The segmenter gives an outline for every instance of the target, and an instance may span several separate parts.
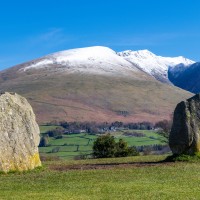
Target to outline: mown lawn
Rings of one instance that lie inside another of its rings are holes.
[[[182,163],[160,164],[150,165],[147,163],[161,160],[165,157],[161,156],[139,156],[141,157],[126,158],[78,161],[62,161],[44,162],[44,169],[36,170],[27,173],[3,174],[0,175],[0,199],[17,200],[28,200],[26,199],[43,200],[59,200],[63,199],[70,200],[100,200],[123,199],[127,200],[156,199],[179,199],[199,199],[200,195],[199,184],[200,186],[200,163]],[[50,169],[53,165],[62,166],[97,163],[101,164],[118,163],[128,163],[131,162],[147,162],[145,166],[115,167],[109,169],[93,170],[69,170],[59,171]]]

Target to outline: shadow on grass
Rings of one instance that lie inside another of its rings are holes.
[[[155,161],[149,161],[129,162],[124,162],[104,163],[96,163],[92,164],[88,163],[84,164],[62,165],[50,165],[49,168],[51,170],[61,171],[76,170],[93,170],[110,169],[117,168],[119,169],[139,167],[147,167],[166,166],[173,165],[178,162],[200,162],[200,154],[191,155],[187,155],[181,154],[183,155],[170,155],[163,160]]]
[[[97,170],[110,169],[117,168],[119,169],[139,167],[151,167],[165,165],[171,165],[175,162],[171,162],[163,160],[162,161],[158,161],[150,162],[152,161],[146,162],[130,162],[112,163],[103,163],[87,164],[83,164],[65,165],[60,165],[54,164],[56,165],[50,165],[49,168],[51,170],[60,171],[77,170]]]

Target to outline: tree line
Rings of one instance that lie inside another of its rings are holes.
[[[66,121],[58,122],[51,122],[46,125],[58,125],[60,126],[56,128],[48,131],[41,137],[40,146],[47,146],[49,142],[49,137],[53,137],[56,139],[61,139],[64,134],[68,134],[79,133],[82,131],[85,133],[92,134],[104,133],[106,132],[120,130],[118,129],[125,130],[123,129],[146,130],[157,129],[157,132],[163,136],[166,140],[167,142],[169,135],[169,133],[171,128],[172,122],[167,120],[163,120],[154,124],[149,122],[128,123],[125,123],[117,121],[112,123],[104,122],[105,123],[87,122],[64,122]],[[138,134],[136,133],[131,133],[137,136]],[[142,136],[141,134],[138,136]]]
[[[97,132],[101,130],[109,130],[122,128],[126,129],[145,130],[150,130],[159,127],[166,129],[164,130],[169,129],[171,122],[167,120],[163,120],[156,123],[146,122],[148,121],[138,122],[124,123],[119,121],[111,122],[113,123],[105,122],[101,123],[93,122],[72,122],[60,121],[62,122],[53,121],[46,124],[47,126],[56,125],[63,127],[64,129],[72,132],[78,130],[84,130],[88,133]]]

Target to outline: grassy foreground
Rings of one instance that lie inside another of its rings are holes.
[[[43,169],[33,171],[24,173],[4,174],[0,174],[0,199],[11,199],[16,200],[39,199],[58,200],[62,199],[71,200],[92,200],[129,199],[133,200],[138,199],[188,199],[199,199],[200,195],[199,185],[200,185],[200,163],[159,163],[152,165],[152,163],[147,163],[158,161],[165,158],[162,156],[141,156],[139,157],[95,160],[73,161],[59,161],[45,162]],[[69,166],[77,166],[85,164],[89,164],[130,163],[130,161],[133,165],[129,167],[119,166],[101,170],[55,170],[54,166],[62,166],[63,168]],[[135,162],[147,162],[146,165],[134,165]]]

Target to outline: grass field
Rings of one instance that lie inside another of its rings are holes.
[[[48,131],[56,128],[60,126],[52,126],[42,125],[38,127],[40,127],[40,133],[42,134],[47,132]]]
[[[112,159],[84,160],[85,161],[61,161],[43,162],[44,166],[43,169],[25,173],[5,174],[0,174],[0,200],[25,200],[29,199],[42,200],[104,200],[117,199],[136,200],[147,199],[151,200],[168,199],[185,199],[199,199],[200,195],[199,185],[200,185],[200,163],[152,163],[164,159],[164,156],[141,156],[139,157],[135,157]],[[71,166],[80,166],[84,167],[86,164],[103,165],[109,166],[107,165],[116,164],[108,168],[103,169],[73,170],[67,168]],[[56,166],[61,166],[61,169],[56,169]],[[124,166],[130,162],[130,166]],[[140,166],[136,164],[140,162]],[[141,165],[141,163],[145,163],[145,165]],[[118,166],[119,162],[122,164]]]
[[[41,155],[50,156],[57,156],[67,160],[72,159],[77,156],[83,155],[87,155],[92,153],[92,148],[94,140],[98,137],[95,135],[91,135],[83,133],[80,134],[75,134],[65,135],[64,134],[62,139],[58,139],[50,138],[49,145],[51,146],[45,147],[40,147],[39,150]],[[127,129],[125,132],[131,132],[135,131],[139,133],[141,133],[145,135],[144,137],[139,137],[127,136],[123,135],[124,131],[112,132],[112,134],[116,139],[117,140],[121,138],[127,141],[128,145],[131,146],[142,146],[147,145],[164,144],[163,141],[165,139],[154,131],[142,130],[131,130],[127,131]],[[43,126],[39,128],[43,131],[44,134],[44,130],[47,131],[56,127],[57,126]]]

